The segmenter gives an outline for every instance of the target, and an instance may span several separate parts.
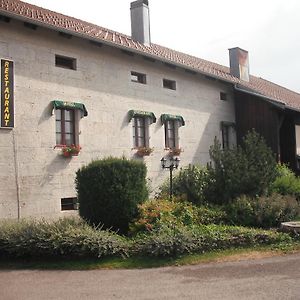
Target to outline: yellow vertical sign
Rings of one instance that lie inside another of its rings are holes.
[[[8,128],[13,128],[14,126],[14,81],[13,83],[14,77],[13,62],[9,60],[1,59],[1,127]]]

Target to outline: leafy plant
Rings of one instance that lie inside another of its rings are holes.
[[[233,226],[207,225],[202,225],[191,228],[187,227],[172,228],[166,227],[160,229],[149,234],[141,234],[136,237],[133,244],[133,253],[146,256],[152,256],[156,257],[163,256],[176,256],[187,253],[203,252],[220,249],[226,249],[236,247],[241,247],[265,245],[284,243],[288,243],[292,241],[292,238],[288,235],[271,231],[259,230]]]
[[[270,196],[263,196],[255,198],[244,196],[239,197],[231,202],[226,208],[228,220],[234,224],[238,225],[260,227],[268,228],[272,227],[279,226],[281,222],[287,221],[291,221],[295,218],[300,215],[300,206],[294,197],[286,195],[286,196],[274,194]]]
[[[162,199],[149,200],[139,206],[139,211],[138,218],[130,225],[130,233],[135,234],[141,232],[153,231],[165,227],[174,228],[172,227],[195,226],[201,224],[221,223],[225,218],[225,212],[220,209],[203,206],[197,207],[179,198],[173,200],[173,201]]]
[[[79,211],[81,216],[92,224],[102,224],[104,228],[111,228],[122,233],[127,233],[129,224],[137,214],[137,205],[145,201],[148,195],[146,180],[146,167],[144,163],[132,160],[113,158],[107,158],[102,160],[94,161],[88,165],[78,170],[76,174],[76,186],[79,203]]]
[[[125,239],[110,231],[92,227],[78,218],[74,219],[66,218],[54,222],[43,220],[22,220],[18,222],[14,221],[4,221],[0,222],[0,256],[25,257],[55,257],[59,256],[76,257],[100,257],[116,255],[127,255],[128,251],[128,245]]]
[[[205,198],[207,189],[210,185],[215,184],[209,173],[206,167],[195,165],[190,165],[185,168],[181,168],[179,172],[174,176],[173,181],[173,193],[175,196],[184,197],[189,201],[195,204],[200,205],[205,203]],[[160,193],[159,198],[167,194],[169,190],[169,181],[166,181],[160,188]]]
[[[253,197],[263,195],[267,193],[272,183],[275,179],[277,174],[275,158],[270,148],[266,144],[263,138],[253,130],[247,134],[243,140],[243,144],[233,149],[221,149],[220,143],[215,139],[214,145],[210,149],[210,155],[212,162],[208,168],[210,175],[214,180],[214,184],[209,186],[206,196],[209,203],[217,203],[221,204],[226,203],[239,196],[245,194]]]
[[[292,195],[296,197],[299,202],[300,198],[300,179],[297,177],[295,175],[286,165],[282,164],[278,164],[277,169],[278,175],[273,183],[272,182],[271,188],[271,192],[276,193],[283,195]]]
[[[62,149],[62,154],[66,157],[74,156],[78,155],[81,149],[81,146],[79,145],[75,145],[73,144],[69,146],[64,146]]]

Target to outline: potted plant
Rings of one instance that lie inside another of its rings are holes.
[[[62,153],[64,157],[67,157],[78,156],[79,153],[81,149],[81,146],[79,145],[75,145],[73,144],[69,146],[64,146],[62,149]]]
[[[169,151],[169,155],[174,156],[179,156],[183,150],[182,148],[170,148]]]
[[[136,154],[141,157],[145,156],[149,156],[154,150],[154,148],[146,147],[140,147],[136,149],[138,150],[137,151]]]

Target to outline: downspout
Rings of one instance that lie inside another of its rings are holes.
[[[14,163],[14,165],[16,190],[17,194],[17,217],[19,221],[20,220],[21,214],[20,208],[21,210],[20,203],[20,193],[19,174],[18,162],[17,149],[17,142],[15,134],[15,130],[14,129],[12,130],[13,144]]]

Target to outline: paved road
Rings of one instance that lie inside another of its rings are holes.
[[[37,271],[33,270],[11,271],[0,271],[0,300],[46,300],[51,299],[55,300],[66,299],[79,300],[90,299],[101,299],[105,300],[116,299],[199,299],[231,299],[253,299],[257,300],[264,299],[295,299],[300,300],[300,254],[286,256],[236,262],[202,264],[197,266],[171,267],[155,269],[131,270],[106,270],[84,271]]]

